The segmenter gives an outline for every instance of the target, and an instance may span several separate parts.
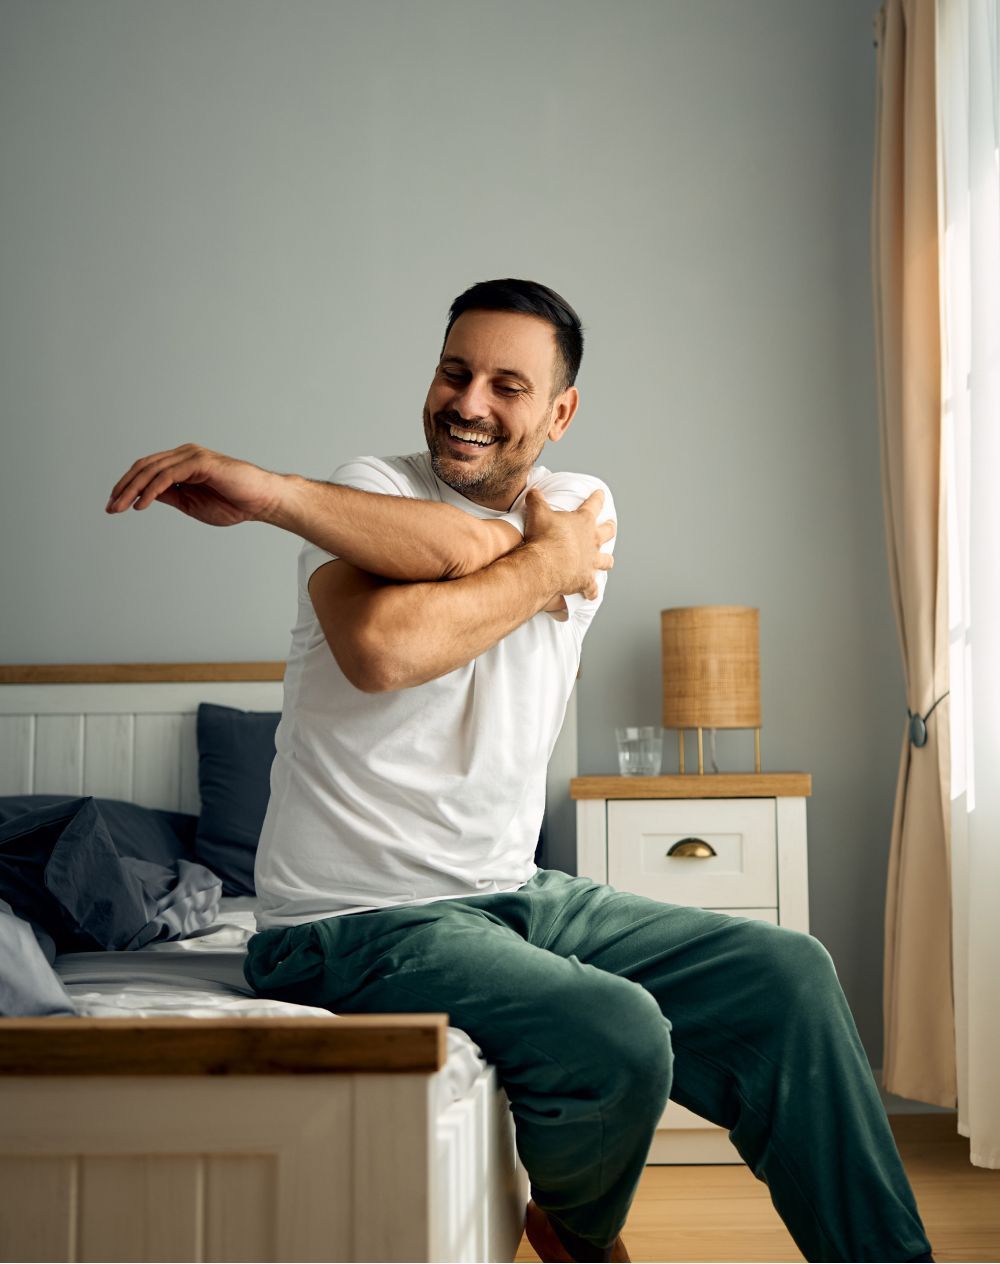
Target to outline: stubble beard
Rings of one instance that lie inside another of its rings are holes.
[[[506,440],[501,435],[490,450],[491,456],[487,463],[478,458],[473,469],[472,462],[464,462],[447,451],[445,436],[438,423],[425,412],[424,427],[433,471],[444,483],[471,499],[499,499],[508,494],[512,503],[520,491],[528,474],[544,447],[544,433],[535,455],[518,460],[503,450]]]

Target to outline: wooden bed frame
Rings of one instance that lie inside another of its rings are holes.
[[[320,1018],[0,1019],[0,1260],[511,1261],[521,1240],[529,1180],[517,1157],[509,1103],[492,1066],[486,1065],[469,1095],[454,1103],[444,1081],[448,1017],[438,1013]],[[199,811],[195,715],[201,700],[261,711],[280,709],[282,663],[0,668],[0,794],[53,793],[127,799],[150,807]]]

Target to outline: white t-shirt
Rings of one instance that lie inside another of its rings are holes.
[[[386,907],[518,889],[536,872],[534,856],[545,804],[546,769],[577,673],[583,636],[603,597],[606,572],[598,572],[599,598],[567,597],[568,620],[540,612],[468,664],[419,686],[379,694],[360,691],[344,677],[326,642],[307,590],[311,574],[334,556],[306,542],[298,558],[298,610],[284,682],[284,700],[271,775],[271,795],[257,853],[255,873],[260,930]],[[449,503],[479,518],[503,518],[524,532],[523,492],[507,514],[475,504],[437,478],[426,453],[384,459],[364,457],[340,467],[329,481],[363,490]],[[600,518],[615,516],[610,492],[598,478],[533,467],[525,490],[537,486],[553,509],[572,510],[598,487],[606,494]]]

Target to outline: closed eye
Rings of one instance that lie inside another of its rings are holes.
[[[458,370],[441,367],[440,372],[448,381],[456,384],[468,380],[468,374]],[[495,388],[500,394],[511,397],[519,395],[524,393],[523,388],[512,386],[498,384]]]

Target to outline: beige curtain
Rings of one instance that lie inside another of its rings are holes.
[[[871,229],[874,311],[883,497],[891,587],[904,670],[907,703],[890,850],[885,921],[883,1080],[888,1092],[940,1106],[956,1105],[956,1086],[950,883],[949,813],[947,540],[941,472],[941,355],[936,128],[934,0],[886,0],[874,21],[877,56],[876,134]]]

